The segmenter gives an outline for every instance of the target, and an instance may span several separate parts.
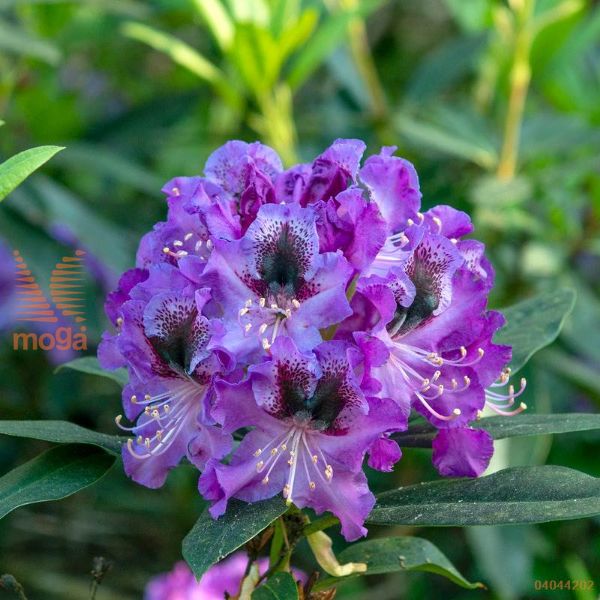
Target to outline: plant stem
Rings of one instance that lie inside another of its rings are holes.
[[[267,93],[256,98],[260,112],[260,116],[250,120],[251,126],[264,136],[266,143],[272,146],[280,155],[285,165],[290,166],[298,161],[296,148],[297,142],[297,135],[293,112],[293,99],[291,91],[287,85],[282,84]]]
[[[394,138],[390,133],[391,129],[385,125],[389,122],[389,114],[385,92],[377,71],[376,64],[373,58],[368,38],[366,25],[363,18],[357,16],[350,21],[348,28],[348,36],[351,55],[359,74],[365,85],[369,97],[371,114],[374,122],[375,129],[383,144],[393,144]],[[356,10],[359,0],[339,0],[341,7],[346,10]]]
[[[384,91],[380,81],[370,49],[365,22],[362,18],[355,17],[348,26],[349,30],[350,49],[357,68],[366,85],[370,97],[372,114],[376,121],[385,121],[387,117],[387,105]]]
[[[332,515],[328,515],[309,524],[304,528],[303,532],[306,537],[311,534],[328,528],[339,524],[339,519]]]
[[[522,0],[522,2],[513,2],[513,9],[515,21],[515,35],[513,64],[510,73],[510,88],[508,105],[504,128],[503,142],[496,174],[499,179],[506,181],[513,179],[516,171],[520,134],[526,100],[531,78],[530,51],[533,39],[532,20],[535,4],[535,0]]]

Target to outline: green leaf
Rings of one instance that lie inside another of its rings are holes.
[[[112,467],[116,458],[98,448],[73,444],[53,448],[21,466],[0,477],[0,518],[19,507],[30,504],[65,498],[96,482]]]
[[[59,50],[52,44],[44,40],[32,36],[27,32],[4,20],[0,20],[0,51],[5,51],[20,55],[38,58],[52,65],[57,64],[61,57]]]
[[[70,190],[40,173],[29,185],[27,192],[34,192],[27,195],[35,196],[43,206],[46,227],[51,231],[55,224],[66,225],[71,231],[85,246],[87,250],[118,272],[123,271],[130,267],[133,251],[133,245],[129,241],[126,230],[119,225],[107,220],[82,199],[72,194]],[[21,203],[14,203],[15,208],[21,210]]]
[[[389,538],[370,540],[354,544],[347,548],[338,555],[338,559],[341,564],[350,562],[367,564],[367,572],[359,573],[343,578],[328,578],[321,581],[315,586],[316,590],[324,589],[343,582],[348,579],[362,575],[378,575],[401,571],[424,571],[440,575],[463,587],[470,589],[483,588],[483,583],[472,583],[465,579],[441,551],[428,540],[416,537],[394,537]]]
[[[453,38],[448,42],[438,47],[424,58],[417,67],[407,85],[404,95],[405,100],[422,106],[428,100],[439,95],[445,90],[456,84],[459,80],[467,75],[480,58],[480,54],[484,47],[486,36],[482,35],[471,35],[465,37]]]
[[[483,418],[475,423],[472,427],[484,429],[495,439],[502,439],[514,437],[568,433],[583,431],[600,430],[600,414],[586,413],[566,413],[562,414],[522,414],[509,418],[498,416]],[[433,439],[437,431],[433,426],[427,424],[410,427],[408,431],[392,436],[402,447],[430,448]]]
[[[229,83],[223,72],[188,44],[171,35],[137,22],[128,22],[123,25],[122,30],[126,36],[144,43],[156,50],[162,52],[168,56],[177,64],[185,68],[201,79],[213,85],[216,89],[231,106],[235,108],[239,107],[239,99],[236,91]]]
[[[377,503],[366,522],[375,525],[450,526],[493,525],[525,523],[538,523],[596,516],[600,514],[600,479],[566,467],[546,466],[508,468],[485,477],[473,479],[443,480],[417,484],[382,493],[377,497]]]
[[[86,373],[103,377],[113,380],[122,387],[124,387],[128,381],[128,377],[126,369],[122,368],[112,371],[108,371],[101,368],[97,358],[92,356],[88,356],[84,357],[81,357],[60,365],[55,369],[55,374],[56,373],[63,369],[71,369]]]
[[[528,299],[501,311],[506,318],[507,323],[496,335],[493,341],[497,344],[511,345],[513,349],[511,365],[513,373],[521,369],[534,353],[551,343],[557,338],[566,318],[572,310],[575,300],[575,294],[573,290],[563,288]]]
[[[328,17],[318,27],[315,34],[308,40],[303,49],[296,57],[287,76],[287,81],[293,89],[300,87],[306,80],[325,60],[330,53],[344,40],[348,26],[354,18],[367,16],[381,5],[383,0],[365,0],[360,2],[356,9],[342,11]]]
[[[285,503],[279,496],[268,500],[251,504],[236,500],[231,500],[224,515],[215,520],[210,516],[208,509],[204,511],[192,529],[183,540],[182,550],[183,556],[198,579],[211,566],[224,558],[254,537],[263,530],[288,509]]]
[[[234,33],[234,26],[231,19],[220,0],[193,0],[196,9],[206,23],[216,41],[221,49],[225,50],[229,48],[233,39]]]
[[[274,575],[252,593],[252,600],[297,600],[299,596],[297,586],[293,576],[289,573],[281,572]]]
[[[48,420],[1,420],[0,425],[0,434],[12,436],[21,437],[65,444],[86,444],[100,447],[109,452],[120,455],[122,443],[123,437],[99,433],[66,421]]]
[[[489,137],[483,135],[482,127],[477,128],[475,124],[479,122],[471,114],[469,118],[464,115],[466,122],[462,127],[458,128],[454,122],[450,123],[448,117],[452,111],[446,110],[438,120],[441,122],[429,122],[421,121],[411,114],[400,114],[395,121],[398,131],[407,138],[409,142],[421,147],[464,159],[472,162],[488,170],[493,168],[498,160],[496,151],[489,141]]]
[[[58,146],[42,146],[23,151],[0,164],[0,202],[31,174],[42,165],[63,148]]]
[[[152,172],[126,157],[98,144],[75,143],[68,143],[68,151],[59,155],[56,159],[54,164],[67,166],[71,172],[92,172],[102,177],[108,177],[114,180],[122,182],[136,189],[154,196],[163,184],[163,180]]]
[[[600,394],[600,374],[597,367],[587,364],[583,360],[556,349],[546,349],[542,355],[542,365],[553,372],[561,375],[579,386],[596,394]]]

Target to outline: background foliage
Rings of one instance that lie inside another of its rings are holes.
[[[557,344],[538,353],[523,370],[529,382],[526,400],[532,413],[597,412],[600,402],[600,8],[593,0],[304,0],[63,0],[0,0],[0,118],[7,123],[0,131],[0,160],[37,145],[58,145],[67,147],[0,206],[0,237],[23,254],[42,284],[53,266],[72,247],[83,248],[95,258],[89,265],[88,332],[93,347],[106,324],[101,300],[120,272],[132,264],[137,239],[165,214],[159,187],[176,174],[195,175],[209,153],[228,138],[260,139],[274,146],[288,162],[313,157],[337,137],[362,137],[372,152],[391,143],[419,169],[425,206],[445,202],[471,212],[499,275],[492,305],[504,306],[563,285],[577,289],[577,302]],[[164,489],[152,492],[129,483],[117,468],[100,484],[60,503],[21,508],[0,522],[0,571],[14,573],[33,598],[86,598],[93,556],[103,555],[115,563],[96,598],[139,599],[146,580],[181,558],[181,542],[202,509],[193,471],[182,468],[173,473]],[[600,579],[600,519],[531,526],[485,526],[447,529],[397,526],[395,534],[422,536],[435,543],[470,581],[484,581],[490,590],[464,590],[441,578],[424,573],[394,573],[344,582],[337,595],[341,598],[465,598],[477,595],[505,600],[546,596],[533,588],[535,579]],[[61,419],[113,434],[120,393],[116,383],[74,371],[53,371],[67,356],[13,351],[9,333],[0,342],[0,419]],[[499,441],[491,469],[548,463],[573,467],[600,477],[597,431],[560,436],[520,437]],[[435,478],[427,450],[407,449],[393,476],[369,472],[373,491]],[[1,438],[0,469],[2,473],[40,453],[47,443]],[[596,594],[555,591],[551,597],[591,600]],[[299,567],[312,568],[307,550]]]

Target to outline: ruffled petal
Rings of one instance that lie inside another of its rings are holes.
[[[433,440],[433,463],[440,474],[449,477],[476,477],[482,474],[488,465],[494,450],[492,437],[485,430],[467,428],[441,429]]]
[[[409,219],[416,220],[421,201],[418,177],[416,171],[411,163],[402,158],[391,156],[386,150],[379,155],[369,157],[360,171],[360,179],[368,188],[372,199],[377,205],[387,224],[389,234],[405,229]]]

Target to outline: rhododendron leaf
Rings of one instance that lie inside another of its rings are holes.
[[[182,552],[184,558],[198,579],[211,566],[224,558],[254,537],[263,530],[288,509],[281,497],[275,497],[269,500],[250,504],[236,500],[230,500],[225,515],[215,520],[206,509],[183,541]]]
[[[529,414],[525,413],[509,418],[498,416],[483,418],[471,425],[475,428],[485,429],[494,439],[503,439],[513,437],[568,433],[581,431],[600,430],[600,415],[588,413],[538,414]],[[428,424],[410,426],[408,431],[392,436],[402,448],[410,447],[429,448],[437,432],[435,428]]]
[[[127,383],[128,377],[126,369],[122,368],[112,371],[108,371],[101,368],[96,357],[86,356],[69,361],[58,366],[55,371],[55,373],[65,368],[103,377],[113,380],[122,387]]]
[[[428,540],[416,537],[394,537],[389,538],[370,540],[354,544],[347,548],[338,555],[338,559],[342,562],[361,562],[367,564],[367,571],[361,575],[378,575],[400,571],[423,571],[438,574],[465,588],[472,589],[485,587],[480,583],[472,583],[465,579],[461,574],[438,548]],[[316,584],[315,589],[319,590],[327,588],[362,574],[357,574],[342,578],[326,578]]]
[[[380,6],[382,0],[370,0],[361,2],[359,6],[330,16],[325,19],[313,37],[306,42],[302,51],[297,54],[290,69],[287,79],[292,88],[300,87],[310,75],[322,62],[343,40],[349,23],[358,16],[365,17]]]
[[[534,353],[553,342],[557,338],[566,318],[574,307],[575,295],[574,290],[563,288],[528,299],[501,311],[507,319],[507,324],[495,335],[494,342],[498,344],[512,345],[513,351],[511,366],[513,373],[521,369]]]
[[[16,508],[30,504],[65,498],[94,483],[104,475],[113,465],[115,458],[97,447],[73,444],[53,448],[19,467],[0,477],[0,519]]]
[[[546,522],[595,516],[600,514],[600,479],[566,467],[548,465],[544,466],[509,468],[487,476],[475,479],[443,480],[408,486],[382,493],[377,497],[377,504],[367,519],[367,524],[380,525],[450,526],[490,525]]]
[[[99,433],[66,421],[42,420],[31,421],[23,420],[1,420],[0,425],[0,434],[42,440],[50,442],[91,445],[100,447],[107,451],[117,455],[121,454],[121,440],[126,439],[116,436]]]
[[[0,202],[30,175],[63,148],[58,146],[42,146],[23,151],[0,164]]]
[[[297,600],[299,596],[297,586],[292,575],[286,572],[281,572],[274,575],[252,593],[252,600]]]

